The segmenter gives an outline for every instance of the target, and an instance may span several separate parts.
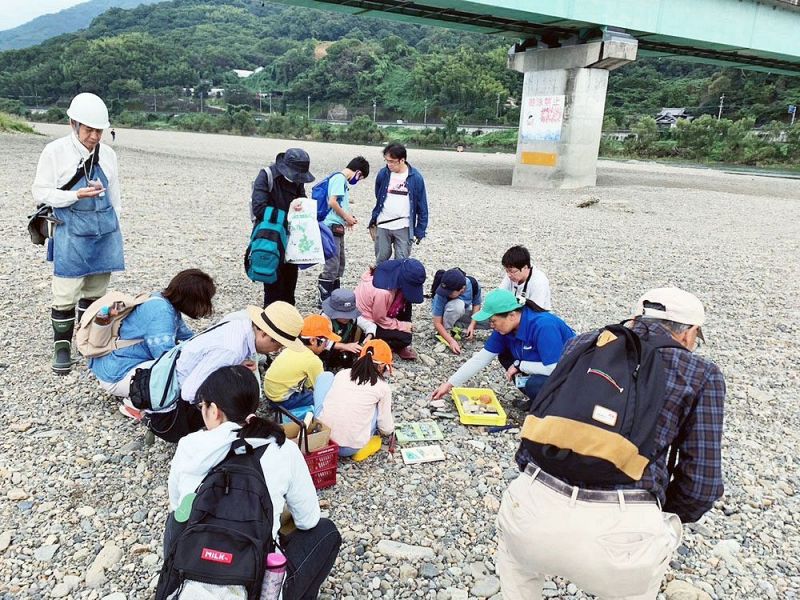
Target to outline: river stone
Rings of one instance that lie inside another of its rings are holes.
[[[500,580],[495,576],[489,576],[475,582],[470,591],[471,595],[481,598],[487,598],[497,593],[500,589]]]
[[[413,561],[426,560],[433,560],[435,556],[434,551],[430,548],[422,546],[411,545],[386,539],[382,539],[377,546],[377,551],[382,554],[391,558],[394,558]]]

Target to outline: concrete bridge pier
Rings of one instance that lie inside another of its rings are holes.
[[[610,39],[546,49],[531,49],[509,53],[509,67],[524,74],[518,143],[512,185],[516,187],[566,189],[596,185],[596,166],[601,135],[605,101],[609,71],[635,60],[638,45],[635,39],[625,34],[615,33]]]

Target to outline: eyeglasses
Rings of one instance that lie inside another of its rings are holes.
[[[194,405],[196,409],[202,413],[205,403],[204,401],[200,401],[200,402]]]
[[[393,165],[398,164],[400,163],[402,159],[400,159],[388,158],[384,157],[384,160],[387,165]]]
[[[505,316],[494,315],[490,317],[489,321],[490,325],[494,326],[499,320],[503,320],[507,318],[507,315]]]

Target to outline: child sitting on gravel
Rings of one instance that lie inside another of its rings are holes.
[[[320,389],[330,386],[329,392],[315,404],[315,412],[320,420],[331,428],[331,439],[340,446],[339,455],[358,461],[364,460],[381,449],[381,436],[374,434],[378,431],[384,435],[389,435],[395,431],[391,405],[391,390],[385,379],[386,374],[391,372],[392,352],[387,343],[382,340],[371,340],[364,345],[359,358],[350,369],[341,370],[334,378],[329,372],[320,376]]]
[[[318,392],[316,383],[323,371],[323,364],[319,356],[330,344],[341,340],[340,336],[333,333],[329,319],[323,315],[310,315],[305,318],[299,338],[305,347],[299,352],[281,352],[267,369],[264,381],[264,391],[268,400],[277,403],[288,410],[304,407],[311,409],[315,403],[315,392]]]
[[[373,338],[376,331],[376,325],[362,317],[356,306],[356,299],[353,291],[345,289],[336,289],[322,304],[322,311],[331,321],[333,331],[341,337],[341,341],[333,342],[329,350],[321,355],[325,369],[334,372],[344,368],[351,368],[359,356],[362,349],[362,344]]]

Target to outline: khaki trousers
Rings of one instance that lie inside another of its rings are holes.
[[[130,395],[130,388],[132,379],[138,369],[149,369],[155,362],[155,360],[150,360],[141,363],[129,370],[120,381],[114,383],[106,382],[98,379],[99,386],[105,391],[111,395],[123,398],[128,398]]]
[[[682,530],[679,518],[674,514],[662,513],[657,504],[578,501],[548,488],[524,472],[512,482],[504,494],[497,520],[499,544],[496,564],[504,600],[541,600],[545,574],[565,577],[587,592],[606,600],[655,600],[673,552],[680,543]]]
[[[70,278],[52,276],[52,288],[53,300],[52,307],[61,310],[68,310],[76,305],[81,298],[97,298],[103,296],[106,292],[111,276],[110,272],[82,277]]]

